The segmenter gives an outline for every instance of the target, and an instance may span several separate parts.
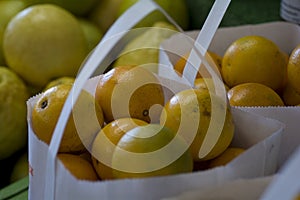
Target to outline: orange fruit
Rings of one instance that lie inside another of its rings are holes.
[[[213,93],[214,91],[215,93],[215,87],[213,86],[215,86],[212,78],[196,78],[194,82],[194,86],[193,88],[201,90],[207,90],[211,89]],[[226,92],[227,90],[228,92],[229,88],[227,85],[223,84],[225,88]]]
[[[295,47],[290,55],[287,68],[288,74],[288,80],[293,88],[294,88],[297,93],[300,93],[300,43],[299,45]]]
[[[277,90],[281,88],[284,82],[286,71],[286,60],[285,56],[276,44],[270,40],[264,37],[260,36],[252,35],[248,35],[240,38],[234,41],[227,49],[224,54],[222,62],[222,75],[225,82],[230,88],[239,84],[243,83],[252,82],[264,84],[272,89]]]
[[[86,160],[78,155],[69,154],[65,153],[59,153],[57,156],[57,157],[62,163],[65,167],[72,175],[78,179],[83,180],[97,181],[98,179],[98,177],[91,163],[90,163]]]
[[[190,148],[194,161],[199,161],[212,159],[219,155],[228,147],[232,140],[234,133],[234,125],[231,113],[227,106],[226,99],[222,99],[219,97],[204,90],[203,91],[196,89],[187,89],[189,90],[184,90],[176,94],[167,102],[161,115],[161,121],[159,123],[171,129],[179,134],[183,134],[183,136],[190,144]],[[208,132],[209,127],[211,132],[221,133],[212,149],[207,149],[209,150],[208,154],[200,158],[198,154],[204,139]],[[212,118],[212,112],[216,112],[218,116],[216,120]],[[214,104],[211,103],[213,99]],[[216,110],[212,110],[213,107]],[[190,137],[194,135],[191,139]],[[218,123],[214,122],[218,121]]]
[[[115,119],[128,117],[140,119],[144,121],[149,122],[159,118],[160,110],[164,103],[164,94],[163,89],[155,75],[148,70],[137,66],[120,66],[112,69],[101,76],[96,87],[95,98],[102,108],[104,113],[105,121],[109,122]]]
[[[208,51],[205,57],[207,61],[214,69],[219,74],[221,70],[221,67],[222,57],[215,53],[210,51]],[[183,74],[184,68],[185,66],[190,53],[188,53],[183,56],[184,57],[180,57],[174,65],[174,68],[177,73],[181,76]],[[211,77],[211,76],[209,72],[206,68],[202,63],[198,73],[197,74],[196,78],[200,78],[202,77],[206,78]]]
[[[245,84],[240,84],[236,86],[235,86],[228,91],[228,97],[230,105],[235,106],[284,106],[284,103],[280,96],[273,90],[269,87],[265,85],[258,83],[243,83]]]
[[[44,87],[43,91],[44,91],[54,86],[56,86],[62,84],[70,84],[72,85],[74,83],[75,79],[74,77],[62,76],[64,77],[60,77],[52,80]]]
[[[300,104],[300,93],[299,93],[292,87],[290,83],[288,83],[284,89],[282,93],[282,98],[285,104],[285,105],[290,106],[292,106]]]
[[[104,123],[102,109],[95,101],[94,97],[89,93],[83,90],[82,91],[72,110],[72,112],[67,122],[60,145],[59,152],[81,152],[85,149],[84,145],[88,145],[94,137],[94,135]],[[52,135],[64,104],[72,86],[68,84],[63,84],[51,88],[42,93],[35,104],[32,112],[31,123],[33,131],[39,139],[48,144],[51,142]]]
[[[186,142],[179,136],[169,129],[158,124],[149,124],[145,126],[139,126],[128,131],[119,141],[113,154],[112,161],[113,174],[114,178],[137,178],[168,175],[191,172],[193,168],[193,161]]]
[[[209,161],[209,168],[211,168],[225,165],[227,164],[242,153],[245,152],[245,149],[241,148],[233,147],[228,147],[222,154],[215,158]]]
[[[92,150],[92,159],[93,165],[98,175],[102,179],[113,179],[111,164],[111,160],[115,147],[124,134],[130,130],[136,127],[145,125],[149,124],[146,122],[138,119],[130,118],[121,118],[115,120],[104,126],[104,127],[97,135],[93,143]]]

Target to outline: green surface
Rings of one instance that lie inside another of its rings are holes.
[[[245,24],[253,24],[274,21],[279,21],[283,19],[279,16],[280,10],[280,0],[232,0],[229,6],[221,23],[221,26],[233,26]],[[202,26],[212,6],[215,1],[213,0],[186,0],[188,5],[190,17],[190,29],[200,29]]]
[[[29,178],[28,176],[24,178],[9,185],[5,187],[0,190],[0,199],[3,200],[19,200],[28,199],[28,190]]]

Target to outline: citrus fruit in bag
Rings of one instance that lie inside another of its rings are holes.
[[[97,181],[98,179],[98,177],[91,163],[90,163],[86,160],[78,155],[69,154],[65,153],[59,153],[58,155],[57,153],[57,158],[60,160],[65,167],[72,175],[78,179],[83,180]]]
[[[199,71],[197,74],[196,78],[202,78],[200,77],[207,78],[212,77],[207,68],[210,67],[212,67],[218,75],[219,73],[220,75],[221,69],[222,57],[215,53],[211,51],[208,51],[205,56],[206,61],[211,65],[209,66],[205,66],[203,63],[199,69]],[[187,60],[189,56],[189,52],[182,57],[179,58],[174,65],[174,68],[177,73],[181,76],[182,76]]]
[[[299,92],[300,94],[300,43],[299,45],[295,47],[290,55],[288,62],[287,70],[288,72],[288,81],[298,94]]]
[[[284,103],[279,95],[273,90],[269,87],[265,85],[258,83],[243,83],[245,84],[240,84],[235,86],[228,91],[228,97],[230,105],[235,106],[284,106]]]
[[[149,124],[144,126],[139,126],[128,131],[120,140],[117,145],[113,154],[112,161],[113,174],[114,178],[137,178],[169,175],[181,173],[191,172],[193,168],[193,161],[186,142],[180,136],[176,136],[174,132],[167,128],[158,124]]]
[[[95,98],[103,110],[105,121],[109,122],[119,118],[129,117],[143,120],[147,122],[154,121],[159,118],[160,112],[160,107],[162,107],[164,103],[164,96],[163,89],[155,75],[148,70],[138,66],[120,66],[112,69],[100,77],[96,87]]]
[[[245,149],[241,148],[233,147],[228,147],[222,154],[215,158],[209,161],[209,168],[211,168],[225,165],[227,164],[242,153],[245,152]]]
[[[29,96],[26,86],[22,79],[18,76],[11,70],[5,67],[0,67],[0,131],[0,160],[7,158],[16,152],[26,146],[28,136],[27,131],[27,115],[26,102]]]
[[[67,122],[59,148],[59,152],[75,152],[75,153],[84,151],[86,146],[90,145],[96,133],[104,123],[102,110],[91,94],[84,90],[83,89],[72,109],[72,112]],[[39,96],[37,102],[36,102],[32,111],[31,121],[32,129],[39,139],[48,144],[51,142],[52,135],[66,99],[73,85],[63,84],[51,88],[47,90]]]
[[[165,126],[170,128],[178,134],[183,134],[185,138],[194,135],[194,137],[188,140],[190,144],[190,148],[194,161],[207,160],[214,158],[219,155],[228,147],[232,140],[234,133],[234,125],[231,113],[227,106],[226,102],[222,98],[210,93],[206,90],[188,89],[179,92],[176,94],[167,102],[161,115],[161,119],[160,123]],[[199,158],[198,154],[209,127],[216,132],[221,133],[216,143],[208,154],[202,158]],[[216,111],[218,119],[212,119],[212,113]],[[216,110],[213,110],[213,105]],[[214,105],[211,103],[214,102]]]
[[[52,79],[63,76],[71,76],[75,77],[81,64],[87,55],[88,53],[88,45],[82,29],[77,19],[69,12],[57,6],[48,4],[41,4],[32,6],[25,9],[20,12],[14,17],[10,21],[4,33],[3,44],[3,49],[6,61],[8,66],[15,71],[27,82],[32,85],[39,87],[43,87]]]
[[[287,83],[287,84],[282,93],[282,98],[284,102],[285,105],[288,106],[292,106],[300,104],[300,93],[299,93],[292,87],[290,83]]]
[[[92,148],[92,157],[93,165],[98,175],[102,179],[113,179],[111,164],[111,160],[113,155],[114,150],[119,141],[122,137],[127,132],[132,129],[139,126],[143,126],[149,124],[146,122],[138,119],[130,118],[121,118],[113,121],[104,126],[104,127],[97,135],[93,143]]]
[[[234,41],[227,49],[224,54],[222,62],[222,75],[225,82],[230,88],[241,83],[254,82],[263,84],[275,90],[280,89],[284,83],[286,74],[286,60],[285,56],[276,44],[270,40],[264,37],[260,36],[251,35],[242,37]]]
[[[194,82],[194,84],[193,88],[200,90],[214,91],[215,93],[215,90],[214,83],[212,78],[196,78]],[[228,86],[224,84],[225,90],[228,91],[229,89],[229,87]]]
[[[52,80],[48,83],[47,84],[43,90],[45,91],[50,88],[61,84],[71,84],[71,85],[75,82],[75,78],[74,77],[70,77],[64,76],[65,77],[60,77],[53,80]]]

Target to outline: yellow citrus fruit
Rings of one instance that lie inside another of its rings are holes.
[[[65,153],[59,153],[57,156],[57,157],[62,163],[65,167],[72,175],[78,179],[82,180],[97,181],[98,179],[98,177],[91,163],[90,163],[86,160],[78,155],[76,155]]]
[[[174,132],[167,128],[158,124],[147,124],[149,125],[135,127],[126,133],[120,140],[117,145],[113,154],[112,161],[113,174],[114,178],[137,178],[168,175],[191,172],[193,168],[193,161],[186,142],[180,136],[176,136]]]
[[[184,90],[174,95],[166,104],[162,113],[160,123],[171,129],[179,134],[182,134],[195,135],[191,142],[190,148],[194,161],[207,160],[211,159],[219,155],[228,147],[232,140],[234,133],[234,125],[231,113],[227,106],[226,101],[219,97],[204,90],[203,91],[196,89],[187,89],[189,90]],[[207,155],[202,158],[198,158],[199,151],[205,137],[208,133],[209,126],[216,132],[222,132],[216,143]],[[219,119],[212,119],[212,111],[220,114]],[[223,121],[222,127],[213,123],[216,121],[220,121],[219,123]],[[212,110],[213,106],[216,110]],[[224,118],[222,118],[222,114],[224,114]],[[214,105],[212,103],[213,98]]]
[[[72,85],[74,83],[75,79],[74,77],[63,76],[65,77],[60,77],[53,80],[48,83],[43,90],[45,91],[51,88],[52,87],[62,84],[70,84]]]
[[[101,76],[96,87],[95,98],[103,110],[106,122],[109,122],[115,119],[128,117],[140,119],[149,122],[157,118],[159,118],[160,110],[157,105],[163,106],[164,102],[164,96],[163,89],[155,75],[148,70],[137,66],[120,66],[112,69]]]
[[[290,55],[287,68],[288,74],[288,81],[295,90],[296,92],[300,93],[300,43],[299,45],[295,47]]]
[[[88,43],[88,48],[89,52],[93,50],[100,41],[102,38],[103,34],[101,29],[94,23],[90,21],[85,18],[81,18],[80,17],[79,22],[82,28]]]
[[[84,16],[88,14],[93,8],[97,2],[97,0],[84,0],[86,1],[78,0],[22,0],[27,4],[25,5],[29,6],[37,4],[54,4],[59,6],[73,13],[74,15],[79,16]]]
[[[23,152],[17,160],[13,167],[10,177],[10,183],[12,183],[25,177],[28,176],[29,172],[28,156],[28,152]]]
[[[287,83],[287,84],[282,93],[282,98],[285,104],[285,105],[290,106],[292,106],[300,104],[300,93],[299,93],[292,87],[290,83]]]
[[[222,75],[225,82],[230,88],[234,86],[242,83],[253,82],[264,84],[273,89],[278,90],[282,85],[284,81],[286,72],[286,60],[285,56],[276,44],[270,40],[261,36],[251,35],[242,37],[234,41],[227,49],[224,54],[222,62]]]
[[[7,67],[0,67],[0,131],[0,160],[4,159],[9,157],[15,153],[26,146],[28,136],[27,131],[27,114],[26,101],[28,100],[29,96],[26,86],[22,79],[15,73]]]
[[[160,6],[178,23],[183,29],[187,29],[188,27],[189,22],[188,15],[188,11],[186,1],[182,0],[175,0],[171,1],[167,0],[155,0],[156,3]],[[159,11],[156,10],[152,12],[137,24],[136,27],[147,27],[152,26],[154,22],[161,21],[168,21],[166,17]],[[122,0],[119,5],[119,8],[117,13],[119,18],[121,14],[122,14],[130,7],[138,1],[139,0]]]
[[[208,51],[205,57],[207,62],[210,64],[210,67],[214,67],[213,68],[217,74],[219,74],[221,70],[222,57],[215,53],[211,51]],[[184,68],[185,66],[190,53],[188,53],[183,56],[184,57],[180,57],[174,65],[174,68],[177,73],[181,76],[183,74]],[[212,77],[207,69],[208,65],[206,68],[202,63],[198,73],[197,74],[196,78],[200,78],[202,77],[207,78]]]
[[[215,90],[215,83],[214,83],[212,78],[196,78],[194,82],[194,87],[195,89],[204,90],[210,90],[210,88],[213,93]],[[228,91],[229,89],[229,87],[228,86],[224,84],[225,90]]]
[[[92,95],[83,89],[72,110],[72,112],[68,120],[64,131],[62,140],[60,145],[59,152],[81,152],[85,150],[85,146],[89,145],[97,132],[104,123],[102,109],[97,103]],[[71,85],[63,84],[51,88],[42,93],[35,104],[32,113],[31,121],[32,129],[39,139],[49,144],[51,140],[53,132],[67,97],[72,87]]]
[[[124,134],[135,127],[140,126],[147,125],[148,123],[144,121],[138,119],[130,118],[121,118],[115,120],[104,126],[104,127],[97,135],[93,143],[92,150],[92,157],[93,165],[98,175],[102,179],[113,179],[111,164],[112,157],[115,147]]]
[[[0,65],[5,65],[5,59],[4,57],[2,45],[3,45],[3,35],[6,27],[9,22],[13,16],[14,16],[19,12],[25,8],[26,6],[23,1],[17,1],[5,0],[1,0],[0,3],[0,48]]]
[[[231,106],[284,106],[284,102],[281,98],[274,90],[267,86],[259,83],[243,83],[245,84],[240,84],[235,86],[228,91],[228,98]]]
[[[15,71],[27,82],[32,85],[39,87],[44,87],[51,79],[63,76],[75,76],[88,53],[88,45],[83,31],[77,19],[73,15],[63,8],[49,4],[38,4],[24,9],[11,19],[5,30],[3,40],[3,51],[8,66]]]
[[[236,147],[228,147],[222,154],[215,158],[209,161],[209,168],[211,168],[225,165],[227,164],[242,153],[245,152],[245,149]]]

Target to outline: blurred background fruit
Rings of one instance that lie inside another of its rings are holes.
[[[28,83],[38,87],[44,87],[51,79],[63,76],[76,76],[79,68],[88,53],[88,45],[83,31],[76,17],[64,9],[55,5],[45,4],[29,7],[17,14],[8,24],[4,34],[3,45],[4,54],[8,66],[16,72]]]
[[[69,11],[75,15],[81,16],[85,16],[88,15],[91,10],[95,5],[97,2],[97,0],[83,0],[85,1],[79,0],[22,0],[27,4],[25,5],[29,6],[37,4],[54,4],[59,6]]]
[[[0,131],[0,160],[7,158],[12,155],[19,150],[26,146],[27,142],[27,113],[26,102],[29,97],[27,89],[22,79],[11,70],[5,67],[0,67]]]
[[[98,1],[95,7],[96,8],[93,8],[88,16],[88,19],[99,26],[100,29],[104,32],[106,32],[115,21],[118,17],[117,13],[118,13],[119,6],[120,4],[123,0],[102,0]]]
[[[26,7],[24,3],[24,2],[17,0],[1,0],[0,3],[0,66],[3,65],[5,65],[5,61],[3,53],[3,46],[2,48],[3,42],[3,35],[6,27],[11,18]]]
[[[24,152],[17,160],[13,167],[10,177],[10,182],[12,183],[21,179],[27,176],[28,176],[29,172],[28,154],[27,152]]]
[[[171,0],[173,1],[165,0],[155,0],[155,2],[165,10],[183,29],[188,29],[189,25],[189,16],[187,6],[185,0]],[[164,16],[163,14],[158,11],[153,11],[155,12],[150,13],[147,17],[137,24],[136,27],[148,27],[153,26],[154,23],[158,21],[168,21]],[[118,12],[118,16],[119,16],[123,13],[131,6],[139,0],[124,0],[120,2],[120,4]]]
[[[93,22],[84,18],[80,18],[79,21],[81,26],[83,30],[88,43],[88,51],[91,52],[94,48],[100,41],[102,38],[103,34],[101,29]]]
[[[113,65],[114,66],[130,65],[134,65],[153,64],[147,66],[148,69],[154,71],[152,72],[157,72],[157,70],[159,59],[159,53],[160,43],[164,40],[170,37],[177,32],[174,26],[167,22],[159,21],[161,22],[155,22],[153,26],[143,32],[138,36],[128,43],[124,48],[120,54],[120,57],[118,57]]]

